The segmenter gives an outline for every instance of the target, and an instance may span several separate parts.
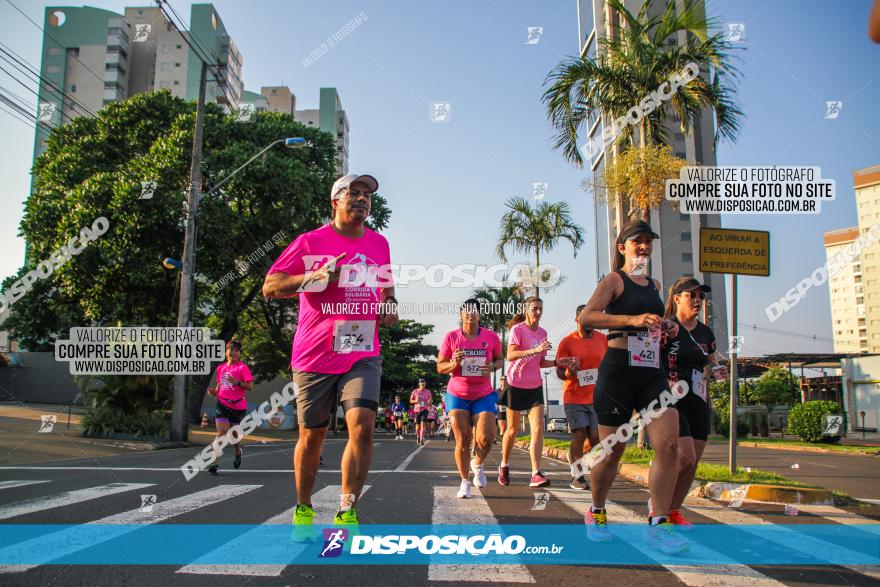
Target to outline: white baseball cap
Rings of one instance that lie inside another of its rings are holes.
[[[331,190],[331,200],[339,199],[341,191],[347,188],[352,184],[356,182],[361,182],[367,184],[368,190],[375,193],[378,189],[379,185],[377,180],[371,175],[348,174],[337,179],[334,183]]]

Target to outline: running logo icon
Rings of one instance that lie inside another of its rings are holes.
[[[842,101],[826,101],[826,112],[824,118],[827,119],[834,119],[838,118],[840,112],[843,106]]]
[[[533,45],[538,44],[543,33],[543,27],[527,27],[528,35],[525,44],[529,45]]]
[[[549,184],[546,182],[532,182],[533,190],[533,199],[538,200],[543,200],[546,194],[549,190]]]
[[[51,433],[57,420],[57,415],[42,415],[41,418],[41,424],[38,433]]]
[[[324,540],[324,545],[318,558],[331,558],[338,557],[342,554],[344,545],[348,538],[349,534],[348,530],[343,529],[323,528]]]
[[[135,24],[135,35],[131,42],[145,42],[148,38],[151,31],[151,24]]]
[[[148,181],[141,181],[141,191],[139,199],[151,199],[157,187],[157,180],[150,180]]]
[[[729,22],[727,25],[727,29],[725,37],[725,40],[731,42],[739,42],[745,39],[745,24],[738,22]]]
[[[145,494],[140,495],[142,502],[138,512],[145,513],[151,513],[156,502],[157,496],[153,494],[151,495]]]
[[[39,122],[44,122],[44,123],[53,121],[56,110],[56,104],[53,102],[44,102],[39,104],[39,109],[38,118]]]
[[[447,102],[438,103],[431,103],[431,121],[437,123],[446,123],[451,121],[451,104]]]

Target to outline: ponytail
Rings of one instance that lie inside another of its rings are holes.
[[[525,314],[525,310],[531,302],[542,302],[542,300],[536,296],[530,296],[525,299],[520,307],[522,311],[517,313],[506,323],[506,327],[508,330],[519,323],[524,322],[526,318]]]

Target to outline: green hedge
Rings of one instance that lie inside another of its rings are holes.
[[[826,423],[826,416],[834,414],[843,414],[841,406],[835,402],[820,400],[795,405],[788,414],[787,431],[799,437],[804,441],[813,443],[822,442],[836,442],[840,440],[840,436],[823,436]]]

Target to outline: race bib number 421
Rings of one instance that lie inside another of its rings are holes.
[[[653,338],[646,334],[628,338],[628,344],[629,364],[630,366],[659,368],[659,339]]]

